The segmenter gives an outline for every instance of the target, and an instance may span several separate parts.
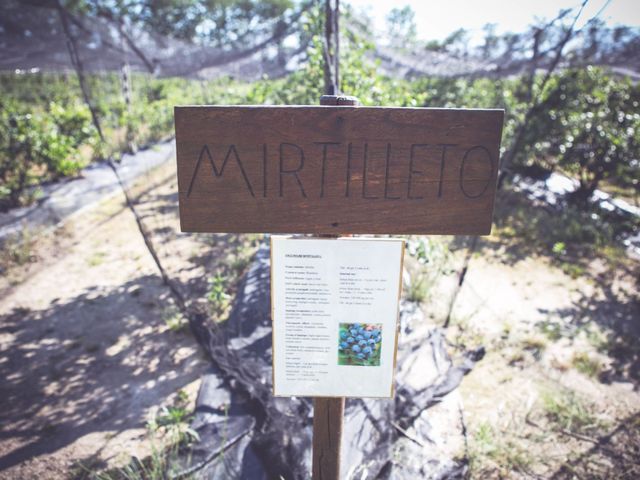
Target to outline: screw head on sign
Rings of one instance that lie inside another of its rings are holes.
[[[347,95],[322,95],[320,99],[320,105],[331,106],[356,106],[360,105],[359,100],[355,97]]]

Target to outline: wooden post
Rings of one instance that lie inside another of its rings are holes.
[[[320,397],[314,397],[314,406],[312,461],[312,480],[338,480],[340,476],[341,444],[345,401],[343,397],[332,398]],[[359,102],[356,97],[344,95],[322,95],[320,99],[320,105],[335,106],[339,105],[350,106],[358,106]],[[337,238],[339,235],[323,235],[329,237]]]
[[[313,480],[338,480],[340,476],[340,455],[345,399],[341,397],[336,398],[314,397],[313,445],[313,457],[312,476]]]

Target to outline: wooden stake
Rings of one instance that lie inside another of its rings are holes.
[[[345,401],[343,397],[332,398],[320,397],[314,397],[314,404],[312,474],[313,480],[339,480],[340,476],[341,444]],[[347,105],[356,106],[360,103],[356,97],[341,95],[323,95],[320,100],[320,105]],[[329,237],[338,237],[336,234]]]
[[[341,397],[334,398],[315,397],[314,402],[313,449],[312,479],[317,480],[338,480],[340,475],[340,453],[345,399]],[[339,87],[338,65],[339,59],[339,25],[338,21],[339,11],[339,0],[336,0],[335,10],[331,4],[331,0],[325,0],[325,34],[324,55],[325,65],[324,72],[325,94],[320,99],[320,105],[348,105],[357,106],[360,102],[354,97],[337,95]],[[336,44],[331,49],[334,38]]]
[[[314,402],[313,445],[313,459],[312,476],[313,480],[338,480],[340,476],[340,455],[345,398],[333,398],[315,397]]]

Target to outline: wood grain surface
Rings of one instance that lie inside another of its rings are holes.
[[[336,480],[340,478],[341,444],[345,398],[334,398],[314,397],[313,437],[312,460],[312,479],[317,480]]]
[[[504,112],[500,110],[481,110],[334,106],[196,107],[187,106],[175,108],[180,218],[182,231],[201,232],[348,234],[490,234],[499,159],[499,150]]]

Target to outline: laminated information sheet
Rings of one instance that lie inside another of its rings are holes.
[[[397,345],[399,307],[404,241],[397,239],[327,239],[293,238],[274,236],[271,240],[271,289],[273,332],[273,374],[274,396],[359,397],[392,397]]]

